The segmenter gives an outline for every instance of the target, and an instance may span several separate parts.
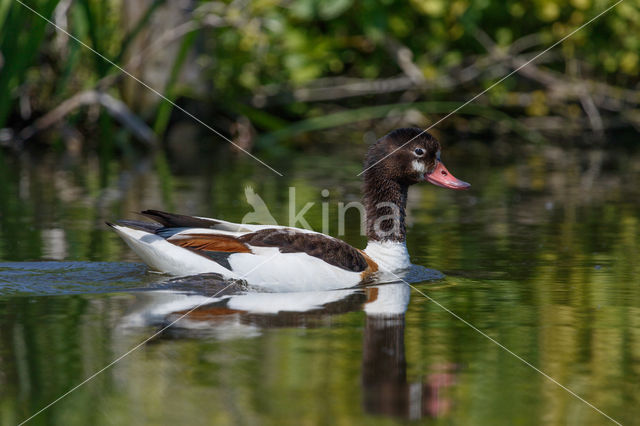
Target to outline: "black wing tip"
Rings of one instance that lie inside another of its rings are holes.
[[[155,233],[157,230],[162,228],[162,226],[154,223],[128,220],[119,220],[114,223],[113,222],[105,221],[105,224],[110,227],[115,229],[119,226],[133,229],[140,230],[151,233]]]
[[[153,209],[148,209],[140,212],[140,214],[145,215],[170,215],[170,213],[164,211]]]
[[[161,224],[165,227],[172,228],[184,227],[191,228],[210,228],[218,224],[216,220],[174,213],[171,213],[153,209],[141,211],[142,215],[152,220]]]
[[[164,226],[170,226],[175,219],[175,218],[182,217],[182,215],[173,214],[168,212],[163,211],[154,209],[148,209],[140,212],[141,215],[145,217],[163,225]]]
[[[141,230],[152,234],[162,228],[162,226],[156,223],[130,220],[118,220],[116,225],[127,227],[132,229]]]

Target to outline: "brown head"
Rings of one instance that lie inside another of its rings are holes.
[[[364,164],[364,200],[367,216],[367,233],[370,239],[404,241],[405,237],[404,219],[408,186],[424,181],[446,188],[458,190],[468,189],[470,184],[457,179],[448,171],[440,159],[440,144],[432,135],[417,128],[402,128],[393,131],[381,138],[368,149]],[[389,206],[389,202],[397,206],[397,210]],[[392,219],[380,219],[392,216],[397,216]]]
[[[392,180],[405,185],[411,185],[423,181],[447,188],[458,190],[468,189],[471,184],[459,180],[449,173],[440,159],[440,144],[432,135],[417,128],[401,128],[393,131],[381,138],[369,148],[365,159],[364,168],[365,181],[369,178],[379,177]]]

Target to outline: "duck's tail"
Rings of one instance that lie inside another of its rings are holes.
[[[154,224],[146,224],[142,222],[133,222],[125,221],[117,224],[106,222],[147,265],[157,271],[173,275],[182,276],[206,273],[220,273],[226,278],[237,278],[234,273],[215,262],[184,248],[171,243],[161,236],[155,234]]]

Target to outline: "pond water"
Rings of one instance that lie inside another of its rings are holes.
[[[622,424],[634,424],[640,416],[640,188],[640,156],[621,149],[606,151],[532,146],[515,139],[492,144],[444,139],[443,158],[451,172],[474,186],[464,194],[424,184],[410,189],[408,246],[414,263],[445,273],[444,279],[429,273],[413,285],[432,300],[403,284],[296,294],[255,293],[239,284],[231,287],[214,276],[175,279],[149,272],[103,221],[136,217],[133,212],[153,208],[240,221],[251,209],[244,196],[247,185],[263,198],[275,219],[287,224],[290,187],[296,187],[296,206],[315,203],[304,218],[319,231],[322,227],[321,203],[329,205],[329,234],[338,235],[337,203],[358,200],[364,142],[348,146],[320,145],[309,154],[284,153],[266,160],[285,175],[281,178],[247,158],[206,148],[193,152],[186,148],[142,160],[75,158],[63,154],[0,156],[0,424],[20,423],[140,343],[140,347],[32,419],[28,424],[392,424],[409,422],[482,425],[613,424],[606,417],[451,314],[448,309]],[[347,213],[344,240],[363,248],[357,212]]]

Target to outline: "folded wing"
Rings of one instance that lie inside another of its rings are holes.
[[[246,225],[205,218],[173,214],[155,210],[147,210],[141,213],[158,223],[123,221],[116,225],[111,225],[146,263],[160,271],[178,275],[212,272],[219,273],[228,278],[241,278],[255,283],[266,282],[274,289],[289,290],[297,285],[318,288],[340,288],[369,280],[378,270],[377,264],[363,252],[338,239],[312,231],[275,225]]]
[[[255,247],[277,248],[280,253],[304,253],[322,260],[328,264],[353,272],[364,272],[369,266],[366,257],[363,253],[341,240],[318,233],[283,227],[268,227],[252,232],[240,225],[218,220],[179,215],[153,210],[147,210],[141,213],[164,226],[155,230],[155,234],[165,237],[171,243],[198,253],[213,259],[213,253],[256,253]],[[219,259],[225,257],[218,255],[214,257]]]

